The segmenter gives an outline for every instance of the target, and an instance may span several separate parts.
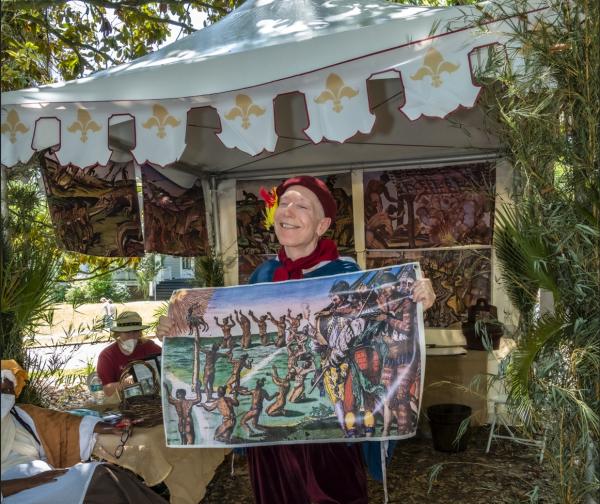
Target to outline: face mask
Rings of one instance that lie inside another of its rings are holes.
[[[3,420],[13,407],[15,403],[15,395],[11,394],[6,394],[2,393],[1,396],[1,419]]]
[[[119,345],[120,345],[122,351],[127,355],[131,354],[134,350],[137,344],[137,340],[135,339],[129,339],[125,341],[119,341]]]

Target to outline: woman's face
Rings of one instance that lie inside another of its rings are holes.
[[[317,197],[313,192],[302,186],[291,186],[281,197],[274,216],[275,232],[280,244],[284,246],[289,257],[295,259],[309,254],[313,250],[319,238],[329,227],[331,219],[324,217],[322,206]],[[304,252],[312,247],[306,254]]]
[[[131,330],[133,331],[120,332],[118,339],[118,344],[121,351],[123,353],[126,355],[131,355],[135,349],[142,334],[141,330]]]

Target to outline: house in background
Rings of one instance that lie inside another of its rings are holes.
[[[194,257],[180,257],[176,256],[162,255],[163,259],[163,267],[159,272],[154,282],[150,287],[150,299],[163,300],[168,300],[174,290],[190,287],[194,278]],[[113,281],[121,282],[131,287],[137,286],[137,279],[134,271],[130,269],[121,269],[112,274]],[[153,296],[156,288],[156,298]]]

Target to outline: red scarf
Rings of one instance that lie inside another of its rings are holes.
[[[273,282],[283,281],[291,279],[299,279],[303,278],[303,270],[309,269],[323,261],[331,261],[339,258],[339,254],[335,242],[329,239],[320,239],[315,250],[307,256],[294,260],[288,259],[283,245],[278,252],[278,258],[281,264],[274,272],[273,277]]]

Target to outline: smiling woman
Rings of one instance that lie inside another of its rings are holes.
[[[316,253],[323,260],[331,260],[339,257],[335,245],[331,240],[321,240],[322,236],[327,230],[336,216],[336,203],[325,183],[319,179],[309,176],[301,176],[288,179],[276,188],[279,204],[274,213],[274,225],[277,238],[282,247],[279,253],[279,259],[284,265],[301,258],[305,258],[302,265],[307,267],[306,260]],[[286,268],[277,268],[275,281],[298,278],[302,278],[301,268],[286,273]]]
[[[275,225],[275,230],[279,243],[284,246],[288,257],[293,260],[303,257],[310,251],[314,250],[318,240],[328,228],[331,222],[331,218],[325,217],[317,196],[307,188],[297,185],[289,188],[281,198],[274,217]]]
[[[380,443],[315,443],[255,447],[247,449],[250,477],[257,503],[282,502],[304,504],[308,502],[339,502],[361,504],[368,502],[365,466],[361,450],[361,444],[368,451],[367,458],[370,467],[381,467]],[[325,182],[310,176],[299,176],[287,180],[275,188],[279,205],[274,213],[275,232],[281,246],[277,258],[266,262],[257,268],[249,283],[275,282],[296,279],[321,277],[360,271],[355,261],[341,259],[334,241],[322,237],[336,216],[336,203]],[[210,404],[211,411],[220,408],[223,423],[214,434],[221,436],[225,428],[227,434],[223,439],[215,437],[217,441],[229,440],[233,431],[230,412],[238,403],[237,394],[246,395],[248,389],[240,383],[240,372],[249,354],[243,352],[238,359],[233,359],[233,349],[227,355],[229,362],[238,366],[228,381],[229,388]],[[420,292],[415,283],[414,301],[423,303],[423,308],[429,308],[435,298],[430,282],[421,280]],[[336,388],[330,387],[335,414],[345,432],[352,430],[352,426],[346,425],[341,394]],[[218,307],[223,317],[232,312],[237,314],[242,300],[237,295],[234,302],[224,294],[219,300]],[[299,286],[291,282],[284,282],[274,289],[280,296],[288,289],[294,290],[302,302],[315,302],[312,292],[302,297]],[[294,372],[279,376],[275,370],[271,376],[273,383],[284,388],[290,386],[290,380],[296,381]],[[174,320],[164,317],[157,329],[157,336],[172,336]],[[283,347],[285,343],[286,316],[276,319],[267,311],[270,320],[277,328]],[[337,340],[326,341],[328,356],[340,349]],[[262,405],[260,384],[253,394]],[[288,366],[296,355],[288,350]],[[265,410],[268,416],[277,416],[279,412]],[[294,320],[289,320],[290,331],[294,331]],[[272,295],[261,297],[262,302],[272,299]],[[261,286],[252,292],[256,298]],[[237,324],[242,327],[242,318]],[[292,315],[288,309],[288,320]]]
[[[249,472],[257,504],[277,501],[294,503],[323,502],[323,497],[330,501],[362,504],[368,501],[365,471],[359,444],[348,445],[332,443],[313,444],[252,448],[248,449]],[[336,203],[325,183],[314,177],[302,176],[288,179],[276,188],[279,203],[274,216],[275,232],[281,247],[278,254],[278,260],[271,260],[258,267],[251,277],[250,283],[281,281],[327,275],[359,269],[357,265],[340,259],[335,242],[320,237],[326,232],[336,215]]]

